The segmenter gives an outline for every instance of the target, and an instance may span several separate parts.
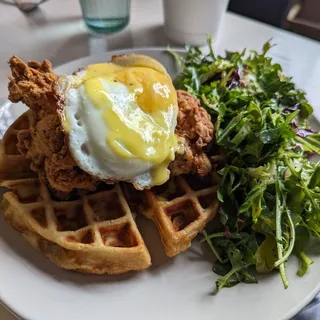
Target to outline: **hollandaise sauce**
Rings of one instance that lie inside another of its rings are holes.
[[[149,67],[140,66],[124,66],[111,63],[102,63],[87,66],[82,84],[88,97],[95,107],[101,111],[102,117],[108,132],[105,138],[106,142],[113,152],[123,159],[128,158],[138,159],[143,162],[152,163],[152,185],[159,185],[168,180],[169,176],[168,164],[174,160],[174,156],[177,145],[176,137],[174,133],[176,124],[177,106],[177,100],[176,93],[170,78],[167,74]]]

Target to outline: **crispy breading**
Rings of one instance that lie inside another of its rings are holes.
[[[51,186],[57,190],[68,193],[76,189],[82,189],[94,191],[98,184],[97,180],[79,168],[69,152],[67,145],[66,137],[62,129],[61,123],[57,111],[60,108],[59,103],[64,99],[55,91],[55,81],[59,78],[52,70],[52,66],[50,61],[46,60],[41,64],[32,60],[27,64],[17,57],[10,58],[9,64],[11,69],[12,75],[9,79],[9,99],[13,102],[23,101],[34,113],[37,120],[36,125],[29,130],[22,130],[18,135],[18,150],[32,160],[31,169],[36,171],[49,182]]]
[[[187,138],[191,142],[195,149],[200,151],[212,141],[214,129],[210,116],[204,108],[200,106],[200,101],[188,92],[181,90],[177,90],[177,94],[179,109],[178,117],[177,121],[176,134],[183,137]]]
[[[58,77],[52,70],[52,65],[50,61],[44,60],[41,64],[32,60],[27,64],[23,62],[20,58],[13,56],[9,61],[12,77],[9,77],[9,83],[8,87],[9,91],[9,99],[13,102],[17,102],[21,101],[34,111],[37,116],[36,120],[40,119],[49,113],[56,113],[58,102],[60,97],[55,94],[54,85]]]
[[[181,90],[177,90],[177,94],[179,110],[176,129],[175,132],[180,138],[180,142],[184,147],[184,152],[181,154],[176,154],[175,161],[170,164],[169,168],[174,175],[178,175],[191,172],[196,175],[203,176],[207,175],[212,169],[210,161],[205,153],[205,150],[213,139],[214,128],[210,116],[203,107],[200,106],[200,101],[188,92]]]
[[[39,173],[42,178],[49,182],[52,187],[63,194],[72,192],[76,190],[85,190],[94,191],[101,182],[79,168],[72,157],[68,147],[68,138],[63,129],[59,115],[63,106],[64,98],[56,89],[56,83],[58,76],[53,72],[51,63],[47,60],[42,63],[31,61],[27,64],[14,55],[9,62],[12,74],[9,80],[9,99],[13,102],[23,101],[34,113],[37,123],[29,130],[22,130],[18,136],[18,148],[21,153],[32,160],[31,168]],[[207,175],[211,170],[211,164],[204,151],[213,138],[213,127],[209,114],[200,105],[199,101],[186,91],[177,91],[179,111],[177,122],[176,133],[183,147],[183,151],[176,155],[176,159],[171,163],[169,168],[174,175],[186,174],[191,173],[202,176]]]

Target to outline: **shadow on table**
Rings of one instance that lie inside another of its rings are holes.
[[[54,48],[57,49],[51,57],[49,58],[52,63],[54,68],[71,61],[90,55],[89,38],[91,37],[85,33],[79,33],[81,34],[72,35],[66,38],[63,43],[59,43],[59,47]]]
[[[25,13],[25,16],[26,20],[30,26],[30,27],[35,28],[42,27],[47,25],[56,26],[63,23],[67,24],[71,24],[75,22],[81,22],[82,20],[82,16],[60,17],[59,16],[55,17],[50,17],[49,23],[46,16],[41,9],[41,7],[37,7],[37,8],[30,12]]]
[[[55,67],[68,62],[87,56],[98,54],[103,52],[107,52],[113,50],[119,50],[129,48],[133,46],[132,36],[130,30],[125,30],[115,35],[97,35],[89,33],[81,33],[73,35],[66,39],[64,43],[60,45],[58,49],[55,53],[50,59]]]
[[[300,312],[293,318],[291,319],[294,320],[318,320],[320,315],[320,294],[318,294],[315,299]]]
[[[6,5],[14,6],[16,5],[12,2],[14,1],[8,0],[0,0],[0,6],[1,4]]]
[[[141,46],[147,47],[145,46],[152,47],[167,47],[168,45],[173,47],[177,47],[177,45],[165,36],[163,25],[159,25],[150,28],[147,30],[142,29],[140,30],[136,30],[134,36],[134,47],[143,47]],[[152,36],[154,37],[150,38],[150,34],[154,35]]]

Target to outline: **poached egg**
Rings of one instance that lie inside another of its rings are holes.
[[[60,77],[57,84],[58,90],[64,98],[64,106],[60,113],[63,128],[68,137],[69,149],[75,161],[81,169],[100,180],[108,182],[125,181],[132,182],[137,189],[143,189],[162,184],[168,180],[170,175],[168,168],[169,163],[174,160],[177,143],[175,132],[178,110],[176,93],[170,77],[163,66],[157,61],[147,56],[132,54],[113,57],[111,62],[90,65],[72,75],[64,75]]]

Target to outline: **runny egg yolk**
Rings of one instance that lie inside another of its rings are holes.
[[[94,107],[102,111],[102,117],[108,131],[106,142],[115,154],[121,158],[131,158],[138,159],[144,162],[152,163],[151,176],[153,185],[160,185],[167,181],[170,173],[167,167],[174,158],[177,142],[174,132],[176,124],[177,108],[177,100],[176,93],[170,78],[168,75],[152,68],[140,66],[122,66],[111,63],[101,63],[87,66],[82,82],[88,99],[93,103]],[[107,84],[117,88],[117,83],[125,84],[128,92],[109,90]]]

